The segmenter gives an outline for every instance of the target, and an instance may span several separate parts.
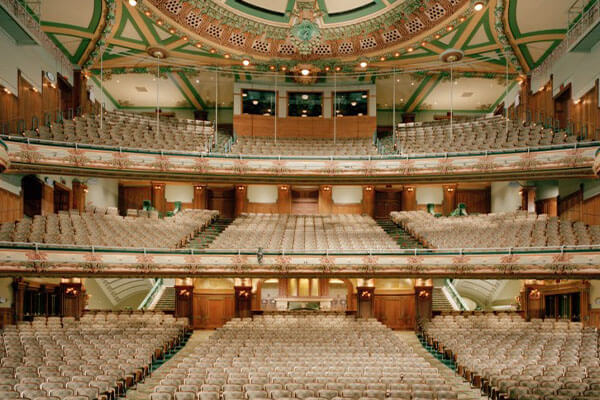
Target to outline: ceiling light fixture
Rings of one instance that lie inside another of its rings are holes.
[[[310,74],[310,70],[306,68],[302,69],[300,70],[302,71],[300,71],[303,76],[308,76]]]
[[[130,6],[135,7],[137,4],[138,3],[137,0],[130,0],[128,1]]]
[[[301,96],[302,100],[308,100],[309,97],[308,94],[304,94]]]
[[[230,54],[226,54],[225,53],[224,58],[229,59],[230,58]]]
[[[447,32],[448,31],[452,31],[454,29],[453,25],[450,25],[446,27]]]
[[[252,103],[254,105],[258,105],[259,103],[259,101],[257,100],[253,100]]]
[[[285,66],[281,66],[280,69],[282,71],[286,71],[287,69],[287,67]]]
[[[382,62],[386,60],[387,59],[383,56],[381,56],[380,58],[380,62],[381,60]]]
[[[414,49],[413,47],[409,47],[408,49],[407,47],[407,52],[411,53],[412,51],[413,53]]]
[[[476,1],[474,4],[474,10],[477,11],[481,11],[484,7],[484,2],[482,1]]]
[[[245,66],[249,66],[250,64],[250,60],[248,59],[244,59],[242,62],[243,65]]]
[[[366,68],[368,64],[366,61],[361,61],[359,64],[360,67],[362,68]]]
[[[400,55],[400,53],[399,52],[395,52],[394,55],[395,57],[399,57]]]

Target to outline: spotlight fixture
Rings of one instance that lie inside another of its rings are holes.
[[[384,56],[381,56],[380,58],[380,62],[381,60],[382,62],[386,60]]]
[[[399,57],[400,55],[400,53],[399,52],[395,52],[394,55],[394,57]]]
[[[340,66],[336,66],[335,69],[336,73],[337,72],[341,71],[341,67]]]
[[[253,100],[252,103],[254,105],[258,105],[259,103],[259,101],[257,100]]]
[[[195,44],[195,47],[198,48],[202,48],[202,43],[199,42]]]
[[[300,71],[303,76],[308,76],[310,74],[310,70],[306,68],[305,68]]]
[[[368,64],[366,61],[361,61],[359,64],[360,67],[362,68],[366,68]]]
[[[422,48],[423,47],[427,46],[428,43],[426,41],[422,41],[421,44]]]
[[[411,53],[412,51],[413,53],[414,49],[413,47],[409,47],[408,49],[407,47],[407,52]]]
[[[446,30],[449,32],[453,30],[454,29],[453,25],[450,25],[446,27]]]
[[[330,71],[330,67],[328,66],[326,66],[325,69],[325,71],[328,71],[326,72]]]
[[[351,104],[351,106],[355,107],[357,104],[357,102],[356,101],[352,101]]]
[[[6,88],[3,88],[3,91],[7,94],[11,94],[11,92],[8,88],[4,87]]]
[[[176,29],[172,27],[170,28],[169,29],[169,33],[174,34],[176,33]]]
[[[368,96],[365,94],[364,93],[361,97],[364,99],[366,99]]]
[[[244,59],[242,62],[243,65],[245,66],[249,66],[250,64],[250,60],[248,59]]]
[[[287,67],[285,66],[281,66],[280,69],[282,71],[286,71],[287,69]]]
[[[143,13],[148,17],[152,16],[151,15],[151,12],[148,10],[147,10]]]
[[[308,100],[309,97],[308,94],[303,94],[301,97],[302,100]]]
[[[187,36],[183,36],[182,39],[184,41],[188,41],[188,37]]]
[[[216,53],[216,49],[212,48],[211,47],[210,52],[211,54],[215,54]]]
[[[269,66],[269,69],[272,71],[276,70],[275,69],[275,67],[276,66],[273,65]]]
[[[228,54],[228,53],[224,55],[224,58],[229,59],[231,57],[230,54]]]
[[[484,2],[482,1],[476,1],[474,4],[474,10],[477,11],[481,11],[484,7]]]
[[[157,25],[162,26],[163,25],[163,21],[159,19],[159,20],[156,21]]]
[[[247,97],[248,94],[245,92],[243,92],[242,95],[242,97]]]
[[[434,37],[436,39],[440,39],[441,37],[441,35],[439,34],[435,34]]]
[[[130,0],[128,1],[130,6],[135,7],[137,4],[138,3],[137,0]]]

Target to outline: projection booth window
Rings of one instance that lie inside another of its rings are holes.
[[[322,109],[323,93],[307,92],[288,92],[288,116],[295,117],[322,117]]]
[[[349,91],[347,92],[337,92],[335,96],[336,102],[336,116],[364,116],[368,115],[368,91]]]
[[[275,92],[273,91],[242,89],[242,113],[247,114],[274,116],[275,110]]]

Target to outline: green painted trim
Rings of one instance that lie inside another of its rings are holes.
[[[410,107],[415,100],[418,95],[432,78],[433,78],[433,75],[426,75],[424,78],[415,89],[411,95],[407,100],[403,109],[401,110],[404,112]]]
[[[492,63],[498,65],[505,66],[507,61],[506,60],[502,51],[498,49],[494,50],[492,51],[494,51],[500,56],[499,60],[488,58],[480,54],[473,54],[466,56],[468,57],[477,59]]]
[[[105,50],[102,56],[103,60],[110,60],[120,58],[128,55],[132,55],[144,53],[143,51],[135,49],[129,48],[127,53],[111,54],[111,50],[114,49],[115,46],[111,44]],[[121,47],[123,46],[118,46]]]
[[[144,35],[136,22],[127,8],[123,2],[122,7],[122,14],[119,25],[116,31],[114,36],[116,39],[125,41],[130,43],[141,44],[146,46],[150,45],[147,39]],[[130,38],[123,37],[121,36],[125,27],[128,21],[130,22],[138,34],[142,39],[141,41]]]
[[[55,22],[49,21],[40,21],[41,27],[45,26],[70,29],[88,33],[94,33],[100,21],[102,13],[102,0],[94,0],[94,8],[93,12],[92,17],[89,22],[87,27]]]
[[[289,23],[291,14],[288,10],[292,11],[295,0],[287,0],[286,10],[283,14],[246,3],[240,2],[236,0],[226,0],[224,5],[226,5],[251,16],[275,22],[284,23]]]
[[[324,0],[317,0],[318,5],[320,10],[324,11],[324,15],[322,17],[325,24],[345,22],[355,19],[361,18],[379,11],[386,7],[385,3],[381,0],[374,0],[367,5],[343,12],[334,14],[329,14]]]
[[[167,45],[172,43],[180,39],[177,35],[173,35],[168,32],[160,27],[152,20],[144,14],[140,14],[140,16],[146,25],[153,36],[156,42],[162,45]],[[161,30],[172,36],[164,40],[161,39],[157,32],[157,28]]]
[[[476,49],[477,48],[495,44],[496,43],[491,30],[489,18],[489,7],[484,14],[468,36],[462,48],[462,50]],[[468,45],[478,31],[482,26],[486,34],[488,39],[488,43],[482,43],[471,46]]]
[[[431,111],[429,110],[420,110],[419,108],[423,103],[425,100],[443,79],[443,74],[439,74],[434,83],[427,91],[416,106],[414,110],[415,111]]]
[[[431,43],[438,47],[445,49],[452,48],[457,41],[461,37],[470,21],[470,20],[475,17],[471,16],[469,18],[455,27],[455,29],[447,33],[439,39],[441,39],[449,35],[455,34],[454,35],[448,45],[444,43],[439,40],[432,40]]]
[[[205,102],[192,84],[187,77],[183,72],[179,72],[178,75],[187,87],[192,93],[194,97],[198,102],[201,106],[203,110],[207,108],[207,106]],[[178,87],[179,88],[178,82],[174,82]],[[191,101],[190,104],[192,104]]]
[[[565,34],[567,29],[552,29],[536,31],[531,32],[527,33],[521,33],[517,21],[517,0],[509,0],[508,17],[508,23],[514,38],[517,39],[547,34]],[[563,1],[568,1],[566,0],[560,0]]]
[[[413,59],[417,58],[428,57],[433,55],[437,55],[439,54],[425,47],[419,47],[414,49],[417,50],[424,50],[425,52],[426,53],[421,52],[414,54],[416,53],[409,53],[407,52],[402,55],[398,58],[399,60],[408,59]]]
[[[562,41],[555,40],[545,52],[541,55],[537,61],[534,61],[532,56],[527,46],[527,45],[531,43],[548,42],[546,39],[542,41],[535,41],[519,44],[518,46],[526,61],[530,69],[533,69],[540,65],[553,51]]]
[[[75,54],[72,55],[66,48],[60,40],[57,39],[53,33],[47,33],[47,35],[52,42],[62,51],[64,55],[68,57],[70,61],[74,64],[78,64],[78,63],[90,42],[90,39],[84,38],[77,36],[73,35],[61,34],[60,35],[72,37],[77,38],[82,40],[80,44],[76,50]]]
[[[100,84],[100,82],[97,77],[92,75],[91,78],[96,84],[97,86],[111,102],[115,108],[120,110],[122,108],[119,104],[106,89],[104,86]]]

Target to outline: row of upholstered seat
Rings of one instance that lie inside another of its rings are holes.
[[[0,240],[4,241],[105,246],[126,247],[142,247],[173,248],[180,247],[188,242],[194,235],[207,226],[216,218],[219,212],[208,210],[185,210],[172,217],[167,217],[160,219],[137,217],[133,218],[129,217],[124,218],[117,215],[109,215],[85,213],[80,214],[76,211],[44,215],[37,215],[32,218],[26,217],[16,223],[5,223],[0,226]]]
[[[339,140],[327,139],[308,139],[304,138],[292,139],[270,139],[246,137],[238,137],[231,150],[232,153],[254,155],[306,155],[329,156],[358,155],[377,155],[377,149],[373,144],[372,139],[367,138],[363,139],[343,139]]]
[[[7,399],[21,398],[31,400],[39,399],[86,400],[115,399],[124,394],[126,388],[140,381],[151,372],[152,361],[176,346],[190,322],[157,313],[134,316],[135,325],[124,325],[119,318],[106,318],[100,326],[90,323],[95,317],[85,317],[78,321],[73,318],[46,317],[35,317],[32,322],[21,322],[17,325],[6,326],[0,334],[0,398]]]
[[[332,317],[315,315],[295,318],[278,318],[234,319],[211,335],[208,342],[197,347],[177,364],[153,389],[150,400],[215,400],[300,399],[347,400],[396,398],[409,399],[457,399],[458,395],[440,373],[390,330],[374,320],[358,320],[352,317]]]
[[[440,248],[528,247],[537,247],[571,245],[589,245],[600,244],[600,226],[588,226],[581,222],[574,222],[563,220],[543,214],[537,215],[533,213],[523,212],[485,214],[457,217],[437,217],[425,211],[403,211],[390,213],[392,220],[416,237],[433,247]]]
[[[259,247],[266,249],[303,250],[326,249],[394,249],[398,247],[395,243],[371,217],[357,215],[301,216],[278,214],[243,214],[234,221],[216,240],[212,242],[210,247],[216,249],[226,248],[245,249],[255,249]]]
[[[451,316],[437,317],[423,324],[426,337],[428,342],[444,353],[451,352],[459,367],[459,372],[474,383],[482,386],[482,390],[494,398],[507,398],[521,400],[540,400],[557,396],[561,398],[597,398],[600,394],[600,375],[599,342],[598,333],[593,329],[587,329],[580,323],[535,320],[527,322],[519,317],[510,318],[485,315],[464,317]]]

